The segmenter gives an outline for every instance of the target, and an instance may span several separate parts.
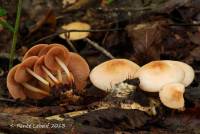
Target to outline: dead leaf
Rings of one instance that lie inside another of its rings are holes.
[[[134,56],[138,63],[141,65],[153,60],[157,60],[160,59],[161,43],[162,40],[164,35],[166,32],[166,30],[164,30],[163,25],[167,23],[164,21],[157,21],[155,22],[145,23],[137,25],[128,25],[126,29],[131,40],[131,42],[133,46],[134,52],[135,52],[133,56]]]

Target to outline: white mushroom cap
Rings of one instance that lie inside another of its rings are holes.
[[[135,75],[135,78],[139,78],[140,82],[140,85],[139,85],[142,90],[149,92],[157,92],[166,84],[175,82],[179,82],[183,81],[184,77],[184,71],[177,66],[171,63],[162,61],[153,61],[141,67]]]
[[[177,61],[165,60],[168,62],[172,62],[170,63],[177,65],[175,66],[180,66],[180,68],[184,70],[185,76],[182,82],[180,83],[183,83],[185,86],[186,87],[190,85],[194,79],[195,75],[194,69],[189,65],[183,62]]]
[[[184,85],[179,83],[169,83],[171,84],[166,84],[159,92],[159,96],[162,103],[167,107],[174,109],[180,109],[184,107],[184,98],[183,96],[185,89]]]
[[[114,59],[105,62],[97,66],[91,71],[90,75],[90,79],[93,84],[93,85],[102,90],[107,91],[113,87],[114,87],[114,85],[123,81],[129,78],[133,78],[135,73],[140,67],[135,63],[129,60],[125,59]]]
[[[62,26],[62,29],[67,30],[90,30],[91,28],[91,26],[89,24],[81,22],[73,22]],[[69,34],[67,34],[67,36],[69,40],[78,40],[86,38],[89,34],[89,32],[69,32]],[[60,34],[59,36],[64,39],[66,39],[65,34]]]

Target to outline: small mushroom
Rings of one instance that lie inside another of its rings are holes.
[[[72,74],[74,78],[75,85],[77,90],[81,90],[82,89],[86,86],[87,82],[86,82],[88,78],[89,74],[90,71],[89,66],[85,60],[86,59],[84,59],[79,55],[75,53],[70,52],[70,57],[68,67],[69,70]]]
[[[20,84],[15,81],[14,77],[16,70],[18,66],[17,64],[16,66],[11,69],[8,74],[7,79],[7,85],[9,92],[14,99],[18,99],[22,100],[26,99],[26,96],[23,91],[24,87]]]
[[[26,82],[32,78],[33,77],[34,77],[41,82],[48,86],[49,86],[49,82],[47,81],[43,78],[37,74],[33,71],[32,70],[34,66],[35,62],[40,58],[37,56],[33,56],[29,57],[22,62],[18,67],[15,74],[15,80],[20,83]]]
[[[161,61],[153,61],[141,67],[135,75],[135,78],[139,78],[140,82],[140,85],[139,85],[142,90],[149,92],[157,92],[166,84],[174,82],[179,82],[183,81],[184,77],[184,72],[179,66],[175,66],[175,65],[169,62]]]
[[[76,52],[76,49],[74,47],[72,42],[71,43],[71,39],[73,41],[80,40],[82,39],[83,40],[93,47],[99,51],[100,51],[108,57],[112,59],[114,59],[114,58],[111,53],[110,54],[107,50],[100,46],[95,42],[89,39],[88,37],[90,33],[89,30],[91,30],[91,26],[89,24],[82,22],[73,22],[63,26],[62,29],[69,31],[68,33],[60,34],[60,37],[66,40],[69,45],[72,49],[73,50]],[[77,30],[77,32],[76,32],[72,30]],[[70,31],[71,30],[73,31]]]
[[[183,95],[185,91],[185,88],[183,84],[179,83],[169,83],[171,84],[167,84],[164,86],[162,88],[159,92],[159,96],[162,103],[167,107],[174,109],[183,109],[184,107],[184,99]]]
[[[39,44],[37,45],[36,45],[29,49],[25,54],[22,60],[22,61],[31,56],[38,56],[38,55],[40,51],[41,50],[49,45],[45,44]]]
[[[189,65],[183,62],[178,61],[166,60],[166,62],[170,62],[176,66],[180,66],[181,70],[182,68],[185,74],[183,81],[180,83],[183,83],[185,86],[186,87],[190,85],[194,79],[195,75],[194,69]]]
[[[91,28],[91,26],[89,24],[81,22],[73,22],[66,25],[64,25],[63,24],[62,29],[67,30],[90,30]],[[70,32],[66,34],[60,34],[60,37],[64,39],[66,39],[66,37],[70,40],[78,40],[86,38],[89,34],[89,32]]]
[[[71,84],[73,81],[73,77],[69,71],[69,69],[67,67],[69,60],[69,52],[66,51],[60,47],[56,46],[52,48],[51,48],[45,56],[45,60],[44,60],[46,67],[50,69],[52,71],[57,72],[61,72],[61,68],[63,69],[66,74],[68,79],[70,82]],[[60,75],[59,79],[61,79],[62,76],[61,73],[59,73]]]
[[[97,66],[91,71],[90,75],[90,79],[93,84],[93,85],[102,90],[106,91],[110,91],[111,88],[115,86],[115,84],[119,83],[125,80],[130,78],[130,79],[134,77],[135,72],[140,68],[137,64],[129,60],[125,59],[114,59],[105,62]]]

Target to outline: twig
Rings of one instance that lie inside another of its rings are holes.
[[[101,52],[108,57],[112,59],[116,58],[112,55],[112,54],[102,47],[100,46],[95,42],[87,38],[83,39],[86,41],[95,48],[99,51]]]
[[[15,25],[13,37],[11,49],[10,55],[9,68],[9,69],[12,68],[13,64],[13,61],[15,53],[16,46],[17,40],[17,35],[19,27],[20,19],[22,4],[22,0],[19,0],[18,3],[17,11],[17,15]]]
[[[65,34],[65,39],[73,51],[77,53],[77,51],[72,42],[68,39],[67,34]]]
[[[121,28],[118,28],[114,29],[99,29],[85,30],[66,30],[58,32],[51,34],[39,39],[39,40],[36,41],[31,44],[33,45],[37,43],[45,40],[59,35],[62,34],[72,32],[102,32],[111,31],[115,31],[124,30]]]

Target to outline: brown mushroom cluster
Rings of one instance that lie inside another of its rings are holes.
[[[62,85],[67,85],[68,88],[70,88],[74,85],[77,92],[81,92],[86,85],[90,70],[88,65],[84,58],[77,54],[69,51],[67,48],[60,44],[38,44],[29,49],[24,56],[21,63],[12,68],[9,72],[7,78],[7,85],[9,92],[14,99],[24,100],[28,98],[39,100],[44,98],[50,96],[53,88],[51,87],[58,87]]]
[[[138,78],[140,82],[139,87],[143,90],[147,92],[158,92],[161,102],[166,106],[173,109],[180,109],[184,108],[184,100],[183,95],[186,87],[190,85],[194,79],[195,74],[193,68],[187,64],[182,62],[178,61],[167,60],[153,61],[141,67],[140,67],[135,63],[131,61],[124,59],[116,59],[107,61],[97,66],[91,71],[90,75],[90,79],[93,84],[100,89],[108,92],[112,91],[112,88],[118,83],[122,82],[127,79]]]

